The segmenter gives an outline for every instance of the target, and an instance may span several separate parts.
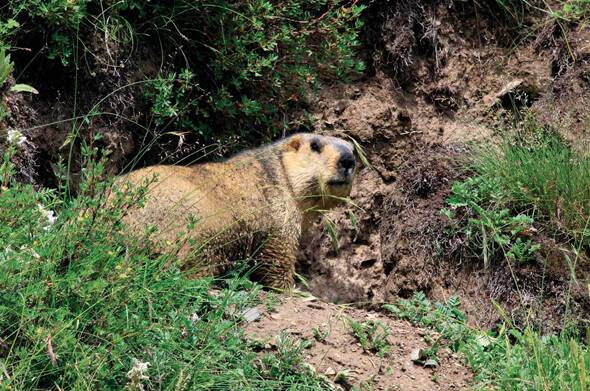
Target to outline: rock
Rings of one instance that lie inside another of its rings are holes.
[[[422,355],[422,349],[417,348],[413,350],[410,356],[411,361],[415,362],[419,362],[420,361],[424,358]]]
[[[501,90],[495,93],[489,94],[483,97],[484,104],[489,108],[496,106],[500,106],[506,109],[511,109],[515,107],[530,106],[533,100],[539,96],[539,87],[524,79],[515,79],[506,84]]]
[[[261,316],[260,312],[256,307],[252,307],[245,310],[241,314],[245,321],[249,323],[259,320]]]

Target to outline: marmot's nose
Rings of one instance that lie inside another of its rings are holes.
[[[340,167],[344,168],[345,169],[353,169],[355,166],[355,160],[354,155],[350,153],[347,153],[342,155],[338,163]]]

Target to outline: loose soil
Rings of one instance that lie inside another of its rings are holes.
[[[314,298],[283,297],[274,311],[268,312],[263,305],[259,306],[262,316],[260,320],[250,323],[246,330],[248,337],[259,342],[264,348],[262,352],[276,350],[278,335],[288,336],[297,340],[308,340],[312,345],[302,353],[305,360],[318,373],[335,382],[337,386],[347,390],[353,388],[371,390],[466,390],[472,377],[470,372],[462,363],[460,358],[445,348],[440,349],[438,353],[439,365],[434,368],[427,368],[412,361],[415,350],[429,348],[428,338],[437,339],[436,335],[431,331],[415,327],[404,321],[389,318],[380,313],[352,307],[326,303]],[[386,339],[390,349],[382,356],[378,353],[364,352],[348,323],[349,317],[361,323],[370,320],[383,322],[391,333]],[[311,331],[314,327],[327,335],[324,339],[316,339]]]

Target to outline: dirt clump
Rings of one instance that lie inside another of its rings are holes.
[[[431,331],[412,326],[408,322],[390,318],[379,313],[346,306],[339,306],[319,301],[312,297],[303,299],[294,297],[282,298],[281,304],[268,313],[261,304],[259,308],[263,314],[260,320],[249,324],[246,329],[247,337],[258,341],[264,347],[263,351],[274,351],[277,346],[277,337],[282,334],[296,339],[310,341],[310,347],[303,351],[304,360],[313,367],[318,374],[323,375],[347,391],[353,387],[370,387],[375,390],[467,390],[472,376],[470,372],[462,363],[459,357],[445,348],[440,349],[437,355],[440,364],[433,368],[427,368],[412,361],[412,356],[416,349],[424,349],[430,346],[425,340]],[[350,326],[348,318],[361,323],[369,321],[379,322],[390,332],[384,341],[389,348],[382,354],[364,351]]]

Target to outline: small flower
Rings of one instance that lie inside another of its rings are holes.
[[[47,210],[42,204],[38,204],[39,209],[46,219],[47,223],[44,227],[45,230],[49,230],[50,226],[54,224],[57,218],[54,211],[50,210]]]
[[[145,389],[142,381],[150,379],[147,375],[148,368],[151,364],[148,362],[143,362],[134,358],[132,367],[127,373],[127,377],[129,380],[124,389],[131,390],[142,391]]]
[[[7,133],[7,139],[9,144],[12,144],[18,146],[22,146],[28,141],[26,137],[19,131],[15,129],[9,129]]]

